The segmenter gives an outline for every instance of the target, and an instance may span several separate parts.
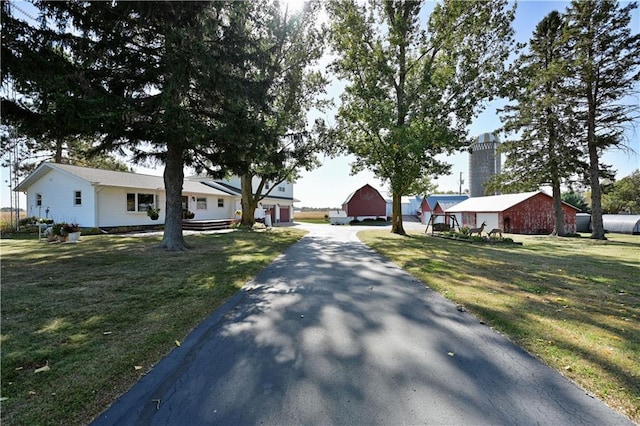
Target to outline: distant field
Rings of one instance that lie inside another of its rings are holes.
[[[315,223],[328,223],[325,219],[325,215],[328,215],[328,211],[308,211],[304,212],[294,212],[294,221],[302,222]]]

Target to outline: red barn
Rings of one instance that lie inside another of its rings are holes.
[[[386,217],[386,201],[377,190],[368,184],[365,185],[349,195],[343,204],[342,209],[346,212],[347,216],[356,218],[361,217]]]
[[[471,198],[450,208],[446,209],[446,213],[461,213],[461,226],[478,227],[486,222],[485,233],[494,228],[499,228],[508,233],[529,234],[548,234],[552,232],[554,227],[553,198],[540,191],[524,193]],[[578,209],[563,202],[564,222],[564,233],[576,233],[576,214]]]

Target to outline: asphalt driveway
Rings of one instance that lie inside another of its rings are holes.
[[[369,425],[430,424],[476,425],[481,424],[611,425],[632,423],[465,312],[459,312],[453,304],[362,244],[355,235],[359,228],[306,225],[311,232],[270,265],[229,302],[201,324],[186,340],[93,423],[97,425],[291,425],[304,424]]]

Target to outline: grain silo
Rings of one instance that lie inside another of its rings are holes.
[[[499,139],[492,133],[483,133],[477,137],[473,143],[469,148],[469,197],[481,197],[487,195],[496,195],[496,193],[485,194],[485,183],[493,176],[500,173],[501,169],[501,159],[498,151]]]

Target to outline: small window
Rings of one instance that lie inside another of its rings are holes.
[[[196,202],[196,208],[199,210],[206,210],[207,208],[207,198],[205,197],[197,197]]]
[[[223,198],[219,198],[218,197],[217,204],[219,208],[223,208],[224,206],[224,200]]]
[[[77,206],[81,206],[82,204],[82,196],[81,191],[74,191],[74,205]]]
[[[42,205],[42,194],[38,193],[36,195],[36,206],[41,207]]]
[[[279,186],[278,189],[279,192],[285,192],[285,187],[283,186]]]
[[[269,182],[266,182],[264,186],[265,189],[268,190],[270,189],[270,185]]]
[[[135,212],[136,210],[135,208],[136,204],[135,199],[136,194],[134,193],[127,193],[127,211],[131,212]]]

